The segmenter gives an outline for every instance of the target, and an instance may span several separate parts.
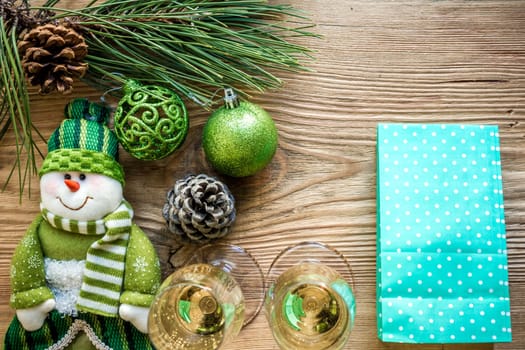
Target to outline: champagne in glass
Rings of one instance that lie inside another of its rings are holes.
[[[317,259],[320,253],[327,254],[327,262],[331,262],[337,252],[328,251],[326,246],[313,243],[309,243],[304,246],[300,245],[285,255],[280,255],[273,264],[269,274],[269,286],[265,304],[266,314],[275,339],[279,346],[283,349],[331,349],[335,350],[342,349],[347,342],[354,323],[355,311],[355,300],[350,286],[340,272]],[[307,251],[311,249],[321,249],[311,254]],[[316,259],[311,257],[318,255]]]
[[[158,295],[152,305],[149,316],[148,327],[151,341],[158,350],[169,349],[207,350],[217,349],[223,344],[228,342],[238,334],[243,324],[244,318],[244,299],[241,289],[234,279],[226,272],[216,267],[206,264],[192,264],[179,269],[171,275],[163,282]]]
[[[258,315],[263,303],[265,292],[265,281],[263,273],[254,257],[247,251],[241,247],[235,245],[223,243],[216,243],[203,246],[196,250],[185,264],[206,264],[214,266],[228,273],[237,283],[242,291],[244,298],[244,327],[248,324]]]

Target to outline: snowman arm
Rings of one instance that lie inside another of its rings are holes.
[[[11,307],[18,309],[27,309],[41,304],[47,300],[54,299],[54,295],[47,286],[45,278],[44,261],[43,253],[38,235],[38,230],[43,217],[39,216],[30,226],[22,239],[16,248],[11,261],[11,284],[12,294],[10,300]]]
[[[25,330],[30,331],[35,331],[39,329],[43,326],[45,319],[50,311],[51,311],[55,308],[56,302],[53,299],[47,300],[40,304],[26,309],[17,309],[16,314],[19,321]]]
[[[154,298],[160,284],[161,275],[159,261],[155,249],[143,231],[137,226],[133,224],[126,254],[126,260],[124,286],[124,290],[120,299],[121,304],[119,310],[119,314],[121,318],[132,323],[140,332],[147,333],[147,325],[149,312],[149,308]]]
[[[123,289],[120,300],[121,303],[141,307],[149,307],[153,300],[160,284],[161,275],[159,261],[155,249],[143,231],[138,226],[133,225],[126,255],[125,275]]]
[[[148,323],[149,307],[143,307],[126,304],[121,304],[119,308],[119,314],[122,319],[130,322],[141,332],[146,334],[149,332],[147,327]]]

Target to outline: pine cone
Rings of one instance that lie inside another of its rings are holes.
[[[236,215],[234,198],[226,185],[212,177],[202,174],[196,176],[190,175],[183,179],[177,181],[173,187],[167,194],[167,200],[163,208],[163,215],[167,222],[169,230],[174,233],[185,242],[189,241],[205,243],[211,240],[223,237],[228,233],[230,225],[234,222]]]
[[[83,76],[87,70],[87,63],[81,62],[86,56],[88,47],[82,36],[73,29],[64,26],[49,23],[37,27],[31,30],[21,38],[18,44],[18,49],[22,58],[22,66],[28,78],[31,85],[35,86],[40,85],[40,93],[49,93],[56,90],[62,93],[67,93],[71,92],[73,83],[73,78],[78,78]]]

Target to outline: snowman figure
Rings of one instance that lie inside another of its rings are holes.
[[[153,349],[146,332],[149,309],[160,284],[160,266],[154,247],[141,229],[132,222],[133,210],[123,197],[124,172],[118,161],[118,139],[106,125],[109,114],[108,108],[77,98],[66,107],[66,118],[48,140],[48,153],[40,170],[41,213],[32,223],[14,253],[11,268],[12,295],[9,303],[17,312],[5,336],[5,350],[42,349]]]

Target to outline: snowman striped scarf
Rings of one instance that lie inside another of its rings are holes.
[[[89,221],[83,221],[68,219],[54,214],[41,206],[41,211],[44,218],[50,225],[58,229],[76,233],[92,235],[103,235],[101,239],[94,242],[89,248],[87,253],[83,279],[79,297],[77,301],[77,309],[105,316],[117,316],[120,296],[124,278],[126,252],[132,225],[133,210],[127,201],[123,201],[117,209],[102,219]]]

